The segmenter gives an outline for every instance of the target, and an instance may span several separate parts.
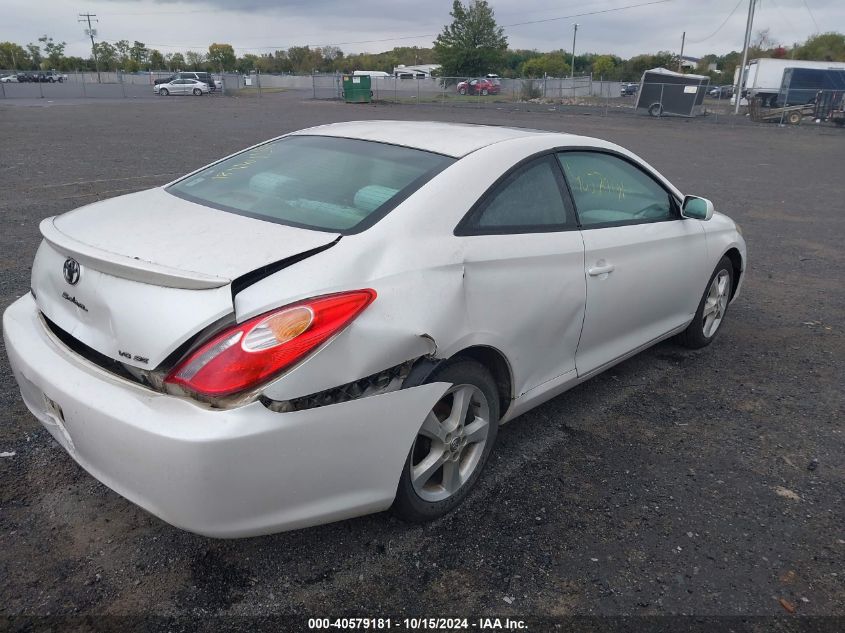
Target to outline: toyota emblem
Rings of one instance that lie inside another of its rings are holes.
[[[66,282],[71,285],[76,285],[80,278],[81,269],[79,264],[74,258],[67,258],[63,266],[63,275]]]

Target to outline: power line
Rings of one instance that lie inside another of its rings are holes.
[[[797,31],[794,25],[790,23],[784,12],[781,8],[779,4],[774,0],[769,0],[772,6],[774,6],[777,11],[784,26],[786,26],[786,30],[790,32],[794,35]],[[794,55],[794,49],[793,52]]]
[[[706,37],[702,39],[696,40],[689,40],[690,42],[695,44],[703,42],[710,39],[720,32],[737,10],[741,4],[742,4],[743,0],[739,0],[735,6],[725,19],[715,31]]]
[[[528,25],[548,22],[595,15],[625,10],[669,2],[673,0],[653,0],[653,1],[619,7],[593,11],[571,15],[558,17],[535,20],[504,25],[504,27],[510,27]]]
[[[818,24],[811,9],[810,8],[806,0],[803,0],[803,3],[807,10],[815,26],[817,34],[820,30]]]

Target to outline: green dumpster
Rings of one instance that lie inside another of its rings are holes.
[[[346,103],[370,103],[372,99],[371,82],[371,77],[368,75],[343,75],[343,96]]]

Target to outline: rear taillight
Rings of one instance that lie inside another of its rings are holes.
[[[264,314],[228,329],[213,338],[192,353],[172,370],[166,379],[167,383],[179,385],[195,393],[210,396],[226,396],[252,388],[278,374],[302,359],[348,324],[376,298],[376,292],[370,288],[308,299]]]

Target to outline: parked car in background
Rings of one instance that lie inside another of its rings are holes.
[[[379,120],[323,125],[266,141],[162,186],[102,201],[41,221],[42,240],[32,265],[31,288],[2,315],[5,348],[25,405],[75,461],[106,485],[175,526],[215,537],[241,537],[313,525],[388,509],[409,521],[431,521],[456,508],[476,484],[494,447],[499,426],[673,334],[681,344],[698,350],[715,340],[742,285],[747,249],[737,225],[704,198],[686,195],[635,154],[611,142],[581,136],[505,127]],[[76,476],[62,471],[57,486]]]
[[[197,96],[210,92],[210,88],[207,83],[194,79],[175,79],[167,83],[164,83],[154,86],[154,92],[160,96],[177,95],[187,95],[191,94]]]
[[[54,82],[62,83],[69,78],[66,74],[62,74],[52,70],[50,71],[46,71],[43,73],[44,77],[44,81],[51,83],[56,83]]]
[[[5,74],[0,77],[0,82],[5,83],[15,83],[19,82],[17,74]]]
[[[721,86],[717,86],[711,89],[708,93],[709,96],[714,98],[721,99],[729,99],[733,96],[734,92],[734,87],[731,85],[725,85]]]
[[[68,79],[68,75],[59,73],[56,71],[33,71],[31,72],[21,73],[17,75],[18,82],[50,83],[63,82]]]
[[[496,78],[483,77],[461,82],[457,84],[457,92],[462,95],[492,95],[499,94],[500,90],[500,81]]]
[[[159,85],[169,83],[179,79],[191,79],[200,81],[208,85],[210,91],[215,91],[218,87],[219,81],[216,81],[210,73],[206,72],[199,72],[186,71],[182,72],[178,72],[168,77],[155,79],[154,81],[154,85]]]
[[[622,83],[620,90],[620,96],[629,96],[637,94],[639,87],[639,83]]]
[[[179,78],[177,73],[166,77],[154,78],[154,85],[159,85],[169,83]]]

